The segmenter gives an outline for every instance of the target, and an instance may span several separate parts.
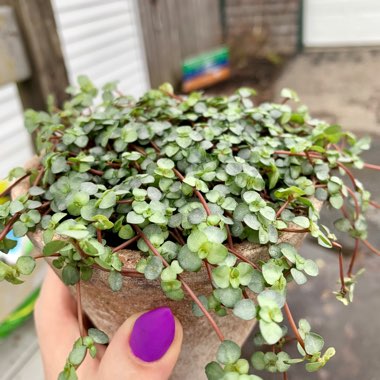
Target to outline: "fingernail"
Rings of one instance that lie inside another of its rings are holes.
[[[130,346],[134,355],[145,362],[152,362],[158,360],[166,353],[173,341],[175,333],[175,322],[174,317],[171,311],[168,307],[161,307],[145,313],[136,320],[130,336]]]

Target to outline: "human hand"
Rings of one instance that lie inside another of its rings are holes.
[[[152,380],[161,380],[168,379],[176,363],[180,352],[182,341],[182,327],[180,323],[172,314],[169,308],[160,308],[149,312],[136,314],[127,319],[114,335],[108,347],[97,345],[97,355],[93,360],[88,354],[77,371],[79,380],[133,380],[137,379]],[[35,321],[45,373],[45,380],[56,380],[63,369],[68,355],[72,348],[74,342],[79,336],[79,324],[77,318],[76,303],[67,288],[53,271],[49,269],[35,308]]]

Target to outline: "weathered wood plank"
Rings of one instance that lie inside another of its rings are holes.
[[[14,13],[11,7],[7,6],[0,6],[0,85],[25,80],[30,76],[30,69],[25,50],[20,32],[16,20]]]
[[[7,5],[13,7],[24,41],[31,68],[31,75],[29,79],[18,83],[19,90],[21,99],[25,108],[45,109],[47,95],[53,94],[60,105],[66,97],[65,90],[68,84],[68,80],[64,60],[56,27],[53,11],[50,0],[0,0],[0,5]]]
[[[188,57],[216,47],[222,42],[222,30],[220,17],[219,0],[143,0],[138,2],[149,72],[152,86],[156,86],[166,81],[178,85],[181,79],[181,69],[182,61]]]

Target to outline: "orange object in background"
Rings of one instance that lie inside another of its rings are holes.
[[[230,77],[231,73],[229,61],[229,51],[227,47],[223,47],[216,49],[185,60],[182,67],[183,76],[182,91],[187,92],[204,88],[224,80]]]

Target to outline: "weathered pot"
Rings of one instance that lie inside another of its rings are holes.
[[[81,284],[82,295],[82,303],[84,310],[95,326],[104,331],[111,337],[126,318],[135,313],[165,305],[169,306],[183,325],[184,333],[184,340],[181,355],[171,379],[180,380],[197,380],[205,379],[204,366],[210,361],[214,360],[217,349],[220,342],[206,318],[197,318],[191,314],[192,301],[187,295],[183,301],[172,301],[166,298],[161,289],[159,281],[148,281],[142,278],[123,277],[123,286],[120,292],[112,292],[108,284],[108,273],[95,268],[92,279]],[[232,315],[222,317],[214,316],[226,339],[230,339],[242,345],[255,324],[255,320],[251,321],[244,321]],[[183,277],[197,295],[209,295],[212,290],[205,268],[197,273],[187,273]],[[236,250],[250,260],[254,262],[267,258],[267,247],[246,242],[234,245]],[[135,267],[140,255],[139,251],[125,250],[119,253],[126,269]],[[301,245],[302,241],[306,234],[285,233],[280,237],[280,241],[289,243],[297,247]],[[38,250],[42,251],[43,246],[42,233],[38,232],[30,235],[30,239]],[[16,186],[12,194],[13,198],[25,193],[28,188],[28,181],[26,180]],[[50,264],[53,259],[46,259]],[[29,167],[34,165],[30,162]]]

